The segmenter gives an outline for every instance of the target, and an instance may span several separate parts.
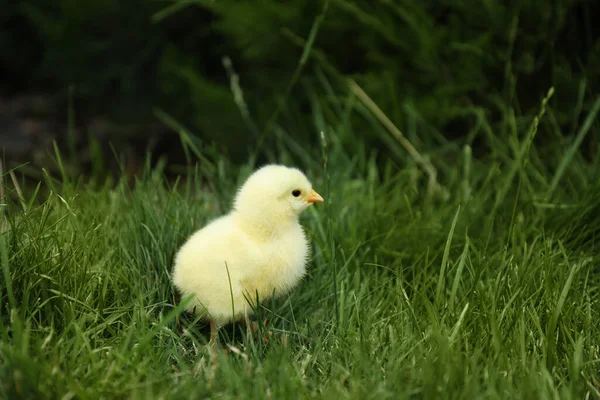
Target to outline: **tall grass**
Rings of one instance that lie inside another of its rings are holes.
[[[595,106],[572,143],[564,136],[550,145],[542,140],[551,128],[542,112],[537,120],[507,112],[505,121],[494,124],[480,114],[480,130],[473,133],[489,151],[476,158],[469,144],[434,139],[419,142],[421,152],[430,159],[448,195],[428,198],[426,173],[410,158],[372,114],[354,97],[341,98],[325,86],[313,95],[313,132],[322,132],[328,144],[319,151],[299,146],[283,126],[277,126],[278,161],[303,167],[316,189],[325,188],[327,205],[313,207],[302,219],[314,247],[307,277],[290,296],[261,305],[274,337],[269,344],[245,339],[230,329],[222,331],[218,366],[211,361],[204,347],[209,334],[203,324],[181,312],[180,300],[169,282],[174,252],[193,231],[226,210],[239,183],[255,166],[250,164],[237,169],[226,162],[203,161],[175,182],[165,181],[162,164],[149,168],[131,186],[125,178],[113,184],[86,183],[66,174],[59,179],[48,176],[40,191],[16,197],[14,182],[3,180],[11,212],[6,215],[0,240],[2,279],[0,286],[0,398],[312,398],[600,398],[600,352],[598,238],[600,231],[600,180],[576,148],[597,117]],[[367,149],[347,117],[361,114],[392,151],[389,159]],[[197,161],[199,148],[189,146],[188,159]],[[187,132],[181,143],[192,143]],[[540,110],[551,112],[545,101]]]

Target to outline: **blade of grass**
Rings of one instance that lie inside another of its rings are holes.
[[[168,114],[159,108],[154,108],[154,114],[160,121],[173,130],[179,135],[181,140],[185,145],[189,147],[199,160],[206,164],[210,169],[214,171],[216,167],[215,167],[214,163],[207,159],[204,155],[196,145],[192,139],[192,136],[186,128],[172,117]]]
[[[523,169],[523,164],[536,134],[539,123],[545,113],[547,103],[554,94],[554,89],[553,87],[548,90],[547,95],[543,98],[540,110],[538,114],[534,119],[523,142],[520,150],[505,177],[503,186],[500,189],[497,194],[494,206],[494,210],[503,202],[512,184],[514,178],[518,171]],[[492,211],[492,216],[495,214]]]
[[[69,154],[68,157],[71,166],[74,166],[76,162],[76,148],[75,125],[75,114],[73,100],[75,89],[74,85],[69,85],[68,90],[68,113],[67,138]]]
[[[168,6],[157,12],[152,15],[151,20],[154,23],[158,23],[170,16],[192,5],[199,3],[199,0],[178,0],[172,3],[174,4]]]
[[[8,259],[9,250],[6,241],[6,236],[9,232],[0,232],[0,261],[2,265],[2,269],[4,278],[4,286],[8,296],[10,309],[16,309],[16,303],[13,290],[12,283],[12,278],[10,272],[9,257]],[[0,315],[3,311],[3,307],[0,307]],[[3,214],[2,219],[6,218]]]
[[[437,181],[437,171],[431,162],[427,158],[423,157],[396,126],[379,107],[368,95],[354,80],[350,79],[348,83],[350,90],[367,108],[405,149],[413,159],[427,174],[429,178],[427,192],[429,197],[438,194],[442,194],[446,192]]]
[[[275,110],[267,122],[258,143],[257,148],[261,149],[267,134],[268,135],[271,131],[273,126],[277,120],[286,101],[301,75],[305,65],[310,57],[314,43],[316,39],[321,26],[326,17],[329,6],[329,0],[325,0],[320,13],[315,17],[301,56],[288,85],[280,101],[278,102]]]
[[[573,160],[577,151],[593,124],[600,109],[600,97],[598,97],[594,103],[574,141],[564,154],[564,155],[559,164],[552,180],[546,196],[547,200],[551,197],[569,165]]]
[[[55,140],[53,142],[53,146],[56,158],[56,161],[60,171],[62,178],[63,185],[64,184],[69,182],[68,176],[64,167],[61,155],[57,144]]]
[[[19,200],[20,203],[23,209],[24,213],[27,213],[28,209],[27,204],[24,198],[23,193],[19,184],[18,180],[15,175],[13,170],[12,169],[9,173],[10,176],[18,196]]]
[[[441,307],[442,295],[443,291],[445,287],[445,277],[449,254],[452,241],[456,225],[460,211],[460,205],[459,205],[454,217],[447,239],[443,255],[439,276],[435,295],[435,299],[434,303],[437,308]]]
[[[464,318],[469,307],[469,303],[466,303],[460,315],[458,320],[452,329],[451,333],[449,337],[449,341],[452,343],[455,341],[462,325]]]
[[[454,309],[455,300],[457,295],[458,289],[459,284],[461,279],[463,270],[466,263],[466,260],[468,256],[469,244],[469,238],[466,234],[465,239],[465,245],[462,253],[460,257],[456,273],[452,287],[449,302],[449,306],[450,310]]]
[[[551,315],[546,334],[547,347],[546,350],[546,364],[549,369],[553,368],[556,356],[556,337],[555,337],[558,320],[562,311],[567,297],[572,285],[575,274],[580,270],[580,264],[574,263],[571,268],[568,276],[564,284],[556,305]],[[561,249],[566,262],[568,263],[568,258],[561,244]]]

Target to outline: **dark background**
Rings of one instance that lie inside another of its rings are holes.
[[[426,151],[449,141],[472,144],[477,157],[489,155],[484,141],[477,140],[478,115],[484,115],[500,138],[507,110],[515,110],[517,120],[536,114],[541,99],[552,85],[557,90],[550,103],[553,124],[565,137],[573,134],[572,128],[583,119],[600,85],[600,2],[587,0],[548,1],[348,0],[289,2],[274,1],[30,0],[9,2],[0,8],[0,144],[9,167],[23,162],[54,168],[52,143],[54,139],[72,167],[84,175],[110,170],[116,153],[134,174],[150,150],[153,160],[164,157],[174,173],[184,157],[177,125],[186,127],[193,139],[211,158],[226,157],[236,163],[244,162],[263,138],[260,155],[276,150],[276,131],[281,130],[307,149],[318,146],[318,133],[313,122],[313,98],[336,95],[342,103],[349,98],[346,78],[353,78],[400,128],[411,127],[413,145]],[[230,57],[250,115],[244,119],[232,92],[223,57]],[[353,115],[352,122],[367,142],[385,158],[386,145],[371,133],[365,121]],[[583,148],[597,148],[597,133],[593,127]],[[305,59],[300,61],[311,31],[316,34]],[[550,138],[538,133],[536,145],[541,146]]]

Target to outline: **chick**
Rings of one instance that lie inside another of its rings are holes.
[[[245,321],[252,310],[249,302],[261,301],[284,294],[297,285],[304,275],[310,247],[299,221],[299,215],[313,203],[324,201],[300,170],[279,165],[267,165],[254,172],[241,187],[235,198],[232,212],[213,221],[192,235],[180,249],[175,258],[172,282],[183,296],[193,295],[194,299],[187,308],[197,314],[206,312],[211,328],[211,343],[215,343],[218,328],[232,321]]]

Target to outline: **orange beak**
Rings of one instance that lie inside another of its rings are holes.
[[[308,203],[324,202],[324,200],[322,196],[320,195],[315,191],[311,189],[311,194],[310,196],[307,200]]]

